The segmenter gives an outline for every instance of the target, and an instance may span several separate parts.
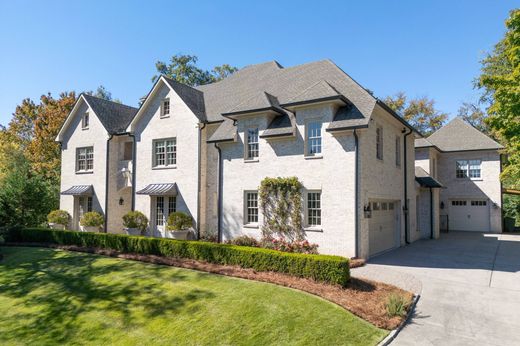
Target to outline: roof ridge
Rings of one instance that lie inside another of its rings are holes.
[[[79,97],[84,96],[96,99],[97,100],[104,102],[112,103],[112,104],[129,108],[135,109],[137,110],[138,108],[131,106],[118,102],[112,100],[108,100],[103,98],[88,94],[84,92],[82,92],[79,96]]]

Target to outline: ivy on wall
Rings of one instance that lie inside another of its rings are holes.
[[[267,239],[278,238],[283,238],[290,241],[301,240],[305,238],[302,225],[302,193],[301,191],[303,186],[297,177],[283,177],[271,178],[267,177],[262,180],[259,191],[260,203],[264,218],[262,229],[263,237]]]

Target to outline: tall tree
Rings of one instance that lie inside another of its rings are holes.
[[[103,85],[99,85],[95,92],[91,91],[84,92],[86,93],[86,94],[94,96],[105,100],[112,101],[119,103],[123,103],[118,99],[113,99],[112,97],[112,93],[106,89]]]
[[[161,61],[156,62],[156,69],[159,74],[152,77],[152,82],[155,82],[162,74],[181,83],[192,86],[204,85],[218,81],[237,71],[237,68],[226,64],[214,67],[211,71],[209,71],[202,69],[197,66],[198,57],[194,55],[187,55],[177,54],[172,56],[169,63],[167,64]]]
[[[461,106],[459,107],[458,111],[457,116],[463,119],[482,132],[488,134],[488,128],[485,122],[487,115],[484,110],[481,109],[477,104],[469,102],[463,102]]]
[[[393,96],[386,97],[384,101],[388,106],[398,113],[413,126],[426,136],[441,128],[447,119],[447,114],[440,111],[435,107],[435,101],[426,97],[422,97],[411,99],[409,100],[404,92],[399,92]]]
[[[489,115],[486,122],[492,132],[506,147],[507,158],[502,175],[503,181],[510,186],[520,188],[520,9],[515,9],[510,12],[509,18],[505,22],[507,30],[503,39],[495,45],[494,50],[481,61],[481,73],[476,84],[483,92],[482,101],[488,103],[487,111]]]
[[[11,140],[14,140],[15,142],[23,147],[27,146],[32,139],[34,134],[34,123],[37,117],[38,107],[31,99],[28,98],[23,100],[21,104],[17,106],[10,122],[7,129],[11,136]]]

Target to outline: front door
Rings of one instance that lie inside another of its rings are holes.
[[[74,230],[80,230],[80,226],[79,224],[82,217],[86,212],[91,212],[92,210],[92,197],[88,196],[77,196],[76,199],[76,205],[74,215],[73,226]]]
[[[159,237],[168,237],[168,232],[166,228],[169,214],[176,211],[176,196],[156,196],[152,198],[152,236]]]

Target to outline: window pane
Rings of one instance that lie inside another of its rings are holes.
[[[160,196],[161,197],[156,197],[156,217],[155,224],[156,226],[160,226],[164,225],[164,197]]]
[[[259,155],[258,133],[258,128],[254,128],[256,129],[248,129],[247,134],[247,153],[246,158],[250,159],[257,158]]]
[[[156,141],[154,151],[155,149],[155,164],[156,166],[160,166],[165,165],[165,142],[163,141]]]
[[[379,128],[376,128],[376,156],[377,158],[382,160],[383,158],[383,130],[381,127],[377,127]]]
[[[479,160],[470,160],[469,163],[469,177],[472,178],[480,178],[481,176],[481,161]]]
[[[176,211],[176,197],[169,197],[168,200],[169,200],[168,205],[168,215]]]
[[[321,122],[311,122],[307,124],[307,136],[308,144],[307,142],[308,152],[309,155],[320,154],[322,151],[322,138],[321,134],[322,124]]]
[[[256,192],[247,192],[246,195],[246,223],[257,223],[258,221],[258,193]]]
[[[456,161],[456,177],[459,178],[464,178],[468,177],[468,172],[467,174],[468,166],[468,162],[465,160],[458,160],[460,161]]]
[[[310,226],[314,226],[321,225],[321,192],[309,192],[307,196],[307,224]]]
[[[169,115],[170,111],[170,103],[169,99],[165,99],[163,102],[162,107],[162,116]]]
[[[175,165],[176,163],[176,139],[174,139],[166,141],[167,151],[167,165]]]
[[[400,155],[401,157],[400,139],[400,137],[396,137],[395,146],[396,164],[398,166],[400,166],[401,160]]]

